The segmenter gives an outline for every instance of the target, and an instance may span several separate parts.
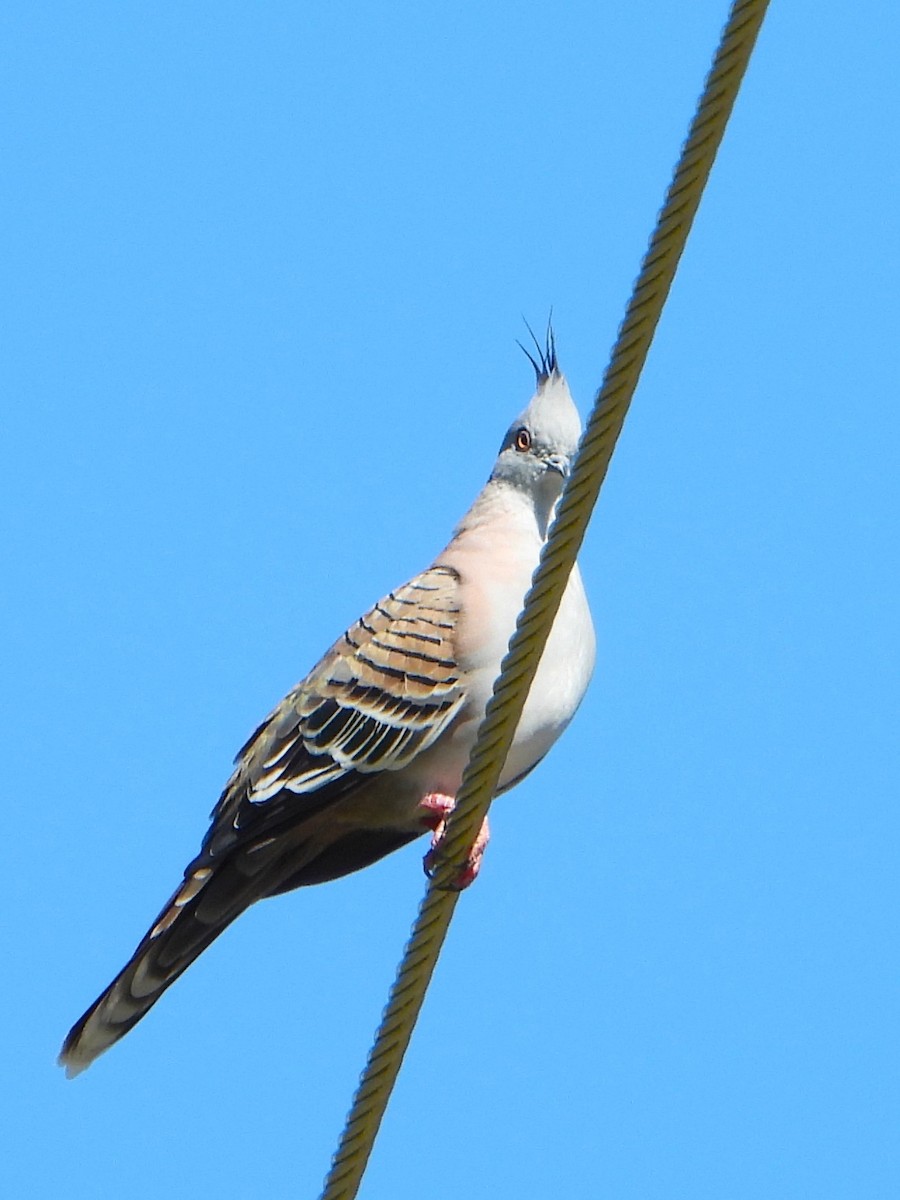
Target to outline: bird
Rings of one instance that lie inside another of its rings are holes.
[[[426,872],[433,868],[441,836],[581,436],[581,420],[558,361],[551,327],[543,347],[535,339],[536,357],[525,349],[536,373],[536,389],[525,410],[510,424],[487,482],[432,565],[382,599],[352,625],[263,721],[235,757],[235,768],[214,808],[199,853],[186,867],[183,879],[122,970],[67,1034],[58,1061],[69,1077],[79,1074],[140,1021],[165,991],[235,918],[257,900],[344,876],[431,832]],[[497,794],[510,789],[533,770],[572,719],[588,687],[595,661],[595,632],[577,563],[571,575],[498,783]],[[477,876],[490,832],[485,821],[452,885],[464,888]]]

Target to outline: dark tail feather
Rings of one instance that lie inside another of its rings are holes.
[[[287,837],[264,837],[217,860],[204,852],[186,869],[184,882],[170,900],[123,970],[73,1027],[64,1042],[58,1061],[70,1077],[77,1075],[139,1022],[166,990],[238,915],[259,898],[335,878],[364,867],[418,835],[394,830],[368,830],[351,833],[329,844],[309,839],[301,827]]]
[[[73,1027],[66,1038],[58,1059],[70,1078],[84,1070],[101,1054],[127,1033],[150,1009],[165,991],[240,913],[261,895],[260,881],[254,873],[250,878],[240,860],[226,860],[215,864],[200,859],[187,870],[184,882],[168,903],[123,970]]]

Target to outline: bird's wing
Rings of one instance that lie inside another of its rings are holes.
[[[430,568],[384,598],[355,623],[259,727],[239,753],[236,768],[212,814],[212,824],[203,849],[214,856],[248,839],[254,839],[321,810],[345,795],[369,773],[400,770],[437,739],[457,715],[467,696],[455,656],[455,636],[459,611],[458,572],[440,564]]]

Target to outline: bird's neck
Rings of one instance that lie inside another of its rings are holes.
[[[537,493],[524,491],[504,479],[491,479],[476,499],[455,530],[454,536],[478,530],[481,526],[492,526],[499,522],[510,526],[522,532],[532,532],[542,543],[545,539],[558,496],[558,490],[554,488],[540,489]]]

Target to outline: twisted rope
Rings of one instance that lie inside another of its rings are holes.
[[[768,0],[735,0],[725,28],[616,341],[575,462],[477,738],[442,843],[434,874],[420,908],[320,1200],[354,1200],[458,899],[458,893],[447,888],[461,866],[487,812],[542,653],[607,469],[766,11]]]

